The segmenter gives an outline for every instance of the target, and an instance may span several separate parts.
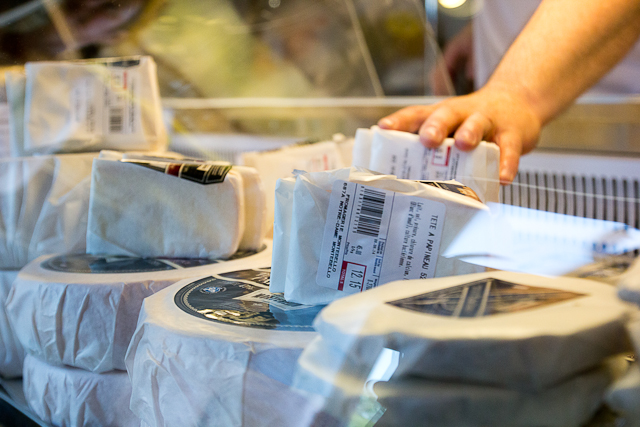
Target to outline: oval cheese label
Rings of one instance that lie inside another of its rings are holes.
[[[255,328],[294,331],[313,331],[312,322],[323,306],[308,306],[286,301],[282,294],[273,294],[268,291],[270,268],[244,270],[214,275],[200,279],[187,285],[178,291],[174,300],[177,306],[183,311],[199,318],[219,323]]]

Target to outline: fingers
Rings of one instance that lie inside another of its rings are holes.
[[[495,139],[500,148],[500,161],[499,174],[501,185],[507,185],[511,183],[515,177],[518,171],[519,159],[522,153],[522,142],[519,136],[513,133],[507,132],[500,135]]]
[[[458,128],[454,135],[455,144],[461,151],[468,151],[474,148],[488,135],[493,132],[493,123],[484,114],[478,113],[474,113],[465,120]]]
[[[428,148],[434,148],[442,144],[445,138],[461,123],[463,119],[460,113],[446,106],[440,106],[426,119],[420,128],[419,133],[421,143]]]
[[[402,109],[394,113],[379,120],[378,125],[380,128],[393,130],[397,130],[415,133],[419,129],[421,124],[428,118],[434,108],[433,106],[411,106]]]

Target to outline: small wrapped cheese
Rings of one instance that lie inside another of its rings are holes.
[[[5,306],[12,284],[19,271],[6,271],[0,270],[0,376],[7,378],[21,377],[24,357],[24,349],[15,335],[8,319]]]
[[[315,335],[310,324],[320,309],[286,302],[281,296],[268,291],[269,275],[268,263],[255,262],[251,268],[182,281],[144,300],[136,331],[127,354],[126,363],[133,387],[131,408],[147,425],[232,427],[251,426],[287,426],[310,425],[315,410],[312,403],[289,389],[298,356]]]
[[[256,169],[250,167],[238,166],[234,166],[232,171],[239,174],[242,178],[245,212],[245,223],[244,232],[238,248],[241,251],[257,251],[263,246],[266,235],[271,226],[267,212],[266,200],[267,198],[262,180]]]
[[[87,236],[87,252],[94,254],[125,255],[153,257],[223,258],[231,255],[237,251],[245,230],[245,205],[242,175],[234,171],[228,166],[212,163],[155,162],[140,160],[117,160],[95,159],[92,175]]]
[[[61,61],[51,62],[46,61],[27,63],[25,67],[26,81],[24,107],[24,140],[22,154],[88,151],[98,151],[102,149],[131,150],[164,150],[167,144],[166,132],[164,128],[155,63],[151,57],[117,58],[70,62]]]
[[[183,279],[245,266],[257,262],[269,263],[271,255],[270,246],[263,251],[254,255],[223,262],[204,259],[160,259],[119,256],[106,257],[86,255],[57,255],[40,257],[25,267],[14,282],[12,292],[7,301],[7,312],[17,337],[27,352],[50,364],[73,366],[95,372],[104,372],[116,369],[125,369],[124,357],[135,328],[143,299]]]
[[[25,358],[23,385],[26,402],[33,412],[41,419],[50,425],[71,427],[100,426],[139,427],[140,421],[129,408],[129,401],[131,394],[131,385],[127,372],[117,371],[100,374],[89,372],[77,368],[51,366],[32,356]]]
[[[70,253],[85,253],[87,215],[89,203],[90,181],[92,163],[97,154],[74,154],[20,158],[9,158],[0,160],[0,269],[20,269],[30,261],[41,255],[64,251]]]
[[[545,389],[585,370],[596,367],[607,357],[628,351],[631,347],[624,325],[635,311],[633,307],[619,300],[612,287],[595,281],[570,278],[553,278],[506,272],[493,272],[446,278],[397,282],[334,302],[323,310],[313,325],[325,341],[348,356],[350,366],[358,366],[365,371],[371,368],[379,352],[386,348],[401,352],[403,356],[395,373],[396,377],[416,376],[438,381],[476,383],[532,391]],[[332,360],[333,369],[339,372],[342,360]]]
[[[291,182],[280,184],[284,186],[278,194],[279,212],[291,212],[291,225],[288,233],[282,230],[281,235],[289,238],[288,256],[284,258],[283,239],[274,240],[273,282],[271,290],[283,289],[282,277],[285,277],[284,286],[285,298],[289,301],[305,304],[324,304],[346,295],[346,292],[318,285],[316,279],[323,254],[323,239],[326,239],[325,224],[333,225],[334,218],[327,217],[334,184],[341,182],[348,182],[401,195],[412,196],[411,203],[422,204],[436,203],[440,218],[437,227],[440,238],[439,250],[434,249],[432,254],[418,257],[415,253],[414,266],[431,263],[429,272],[436,277],[479,272],[482,268],[453,259],[448,259],[438,255],[446,250],[461,229],[478,212],[487,208],[476,199],[429,185],[407,180],[399,180],[392,176],[375,175],[367,171],[348,168],[331,171],[297,175],[292,196],[284,197],[284,191],[290,191]],[[418,223],[417,218],[401,235],[389,233],[386,248],[391,246],[390,239],[403,239],[406,232],[410,234],[418,229],[413,227]],[[431,219],[426,206],[422,216],[422,230],[426,232]],[[286,230],[286,215],[281,215],[276,218],[279,222],[274,228]],[[401,211],[402,215],[413,218],[417,213]],[[446,184],[457,190],[460,185],[451,182]],[[402,251],[408,255],[410,243]],[[390,280],[402,279],[401,275]],[[384,257],[391,253],[389,248]],[[415,247],[416,254],[419,248]]]

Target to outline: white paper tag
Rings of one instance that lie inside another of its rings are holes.
[[[288,311],[302,309],[306,309],[312,306],[286,301],[283,295],[271,293],[266,289],[262,290],[258,290],[249,294],[234,298],[237,300],[267,303],[284,311]]]
[[[440,242],[444,224],[446,207],[443,203],[344,181],[335,181],[328,208],[319,266],[316,280],[318,285],[349,293],[357,293],[392,281],[434,277]]]
[[[461,156],[461,152],[450,145],[445,145],[432,149],[427,149],[419,144],[412,144],[410,148],[389,146],[379,154],[380,158],[384,159],[382,164],[375,165],[380,172],[396,175],[399,179],[430,180],[449,180],[456,179],[459,161]]]

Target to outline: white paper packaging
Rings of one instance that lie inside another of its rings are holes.
[[[371,131],[371,155],[368,168],[381,173],[394,175],[402,179],[425,180],[456,180],[466,185],[476,192],[483,202],[499,202],[499,147],[494,143],[481,142],[473,151],[463,152],[456,148],[452,138],[447,138],[438,149],[427,149],[420,143],[418,135],[410,133],[376,128]]]
[[[133,386],[131,409],[149,426],[217,426],[232,427],[287,426],[310,425],[310,418],[315,412],[305,399],[288,389],[299,354],[315,335],[310,325],[319,308],[290,304],[268,291],[268,268],[232,272],[180,282],[144,300],[137,328],[127,354],[126,364]],[[254,263],[254,267],[265,267],[269,264]]]
[[[118,371],[98,374],[74,368],[51,366],[32,356],[25,358],[23,387],[26,400],[33,412],[45,422],[55,426],[74,427],[94,426],[125,427],[138,427],[141,423],[128,407],[131,394],[131,385],[127,373]]]
[[[439,251],[444,252],[449,244],[453,241],[458,231],[478,212],[486,208],[482,203],[465,196],[407,180],[399,180],[392,176],[375,175],[352,167],[333,171],[298,175],[291,200],[292,206],[283,205],[278,207],[282,213],[290,209],[292,218],[289,239],[288,257],[283,255],[283,248],[274,241],[274,276],[280,280],[282,276],[286,276],[284,287],[285,298],[289,301],[305,304],[324,304],[344,296],[344,292],[317,285],[316,278],[320,258],[327,212],[333,184],[338,179],[427,199],[443,203],[446,209],[446,216]],[[435,277],[478,272],[483,268],[452,259],[441,257],[436,260]],[[274,281],[273,290],[282,289],[282,283]],[[286,274],[282,271],[286,266]]]
[[[243,191],[245,211],[245,223],[244,232],[240,241],[238,249],[242,251],[254,251],[259,249],[262,245],[267,233],[271,226],[268,219],[266,201],[267,198],[262,180],[256,169],[250,167],[234,166],[232,170],[240,174],[243,184]]]
[[[640,425],[640,369],[636,363],[633,363],[626,374],[618,380],[608,389],[605,397],[607,405],[617,413],[621,414],[627,423],[623,424],[635,427]]]
[[[167,142],[166,134],[162,120],[162,115],[155,63],[151,57],[118,58],[71,62],[39,62],[27,63],[25,67],[26,78],[24,124],[24,154],[79,151],[98,151],[102,149],[131,150],[165,150]]]
[[[182,279],[244,266],[256,262],[269,262],[271,254],[270,243],[264,250],[256,254],[233,260],[220,262],[201,260],[169,259],[163,260],[122,257],[64,256],[44,256],[31,263],[22,270],[14,283],[13,290],[7,301],[7,312],[16,335],[27,352],[51,364],[63,364],[97,372],[104,372],[116,369],[125,370],[124,357],[134,331],[143,299]]]
[[[92,161],[98,154],[73,154],[69,155],[46,156],[0,160],[0,269],[19,269],[38,256],[63,251],[70,253],[80,253],[85,251],[86,231]]]
[[[618,294],[621,299],[628,301],[640,306],[640,258],[636,258],[629,268],[618,278],[617,282],[618,290]]]
[[[24,103],[26,79],[24,71],[10,70],[5,73],[5,81],[7,96],[7,101],[9,109],[9,128],[10,138],[9,151],[12,157],[21,157],[24,137]]]
[[[541,390],[601,363],[605,358],[630,350],[630,344],[624,326],[635,309],[617,298],[614,289],[602,283],[582,279],[562,278],[555,279],[515,273],[493,272],[447,278],[397,282],[334,302],[322,311],[314,325],[325,341],[350,357],[350,365],[369,370],[383,347],[403,352],[395,376],[400,377],[412,375],[439,381],[469,382],[507,387],[522,390]],[[332,362],[339,371],[340,359]]]
[[[228,257],[237,251],[245,229],[245,208],[242,175],[232,170],[227,173],[222,182],[203,184],[174,176],[137,164],[105,159],[95,159],[92,176],[87,235],[87,252],[96,254],[126,255],[152,257],[164,256],[171,257],[212,258]]]
[[[22,368],[24,357],[24,349],[15,335],[11,326],[6,312],[5,305],[12,284],[18,273],[17,271],[4,271],[0,270],[0,375],[5,378],[13,378],[22,376]]]

